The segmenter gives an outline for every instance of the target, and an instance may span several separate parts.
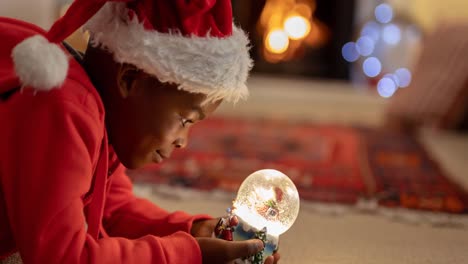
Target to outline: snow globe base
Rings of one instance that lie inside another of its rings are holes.
[[[233,241],[239,241],[253,239],[261,239],[264,243],[264,250],[255,255],[249,257],[245,259],[236,261],[235,263],[256,264],[262,264],[267,257],[272,255],[277,250],[278,244],[278,237],[273,236],[268,234],[266,227],[260,230],[250,225],[237,216],[239,222],[233,231]]]

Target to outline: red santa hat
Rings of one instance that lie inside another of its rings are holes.
[[[233,24],[230,0],[200,0],[196,1],[176,0],[172,1],[162,0],[75,0],[64,16],[57,21],[45,35],[36,35],[23,40],[13,49],[12,54],[16,74],[23,86],[29,86],[39,90],[49,90],[60,87],[66,78],[68,70],[68,57],[58,44],[82,26],[91,33],[92,44],[104,48],[112,53],[116,62],[132,64],[148,73],[157,77],[160,81],[175,83],[181,89],[189,92],[206,94],[209,100],[224,99],[228,101],[235,101],[247,96],[248,92],[245,83],[252,65],[248,52],[249,42],[244,32]]]

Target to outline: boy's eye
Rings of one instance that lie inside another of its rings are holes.
[[[191,120],[183,118],[180,119],[180,120],[183,127],[186,127],[188,123],[189,124],[191,124],[195,123]]]

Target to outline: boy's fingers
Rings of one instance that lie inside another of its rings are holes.
[[[214,229],[219,221],[219,218],[215,219],[203,220],[196,221],[192,224],[191,233],[193,236],[198,237],[211,237]]]
[[[274,257],[271,256],[267,257],[267,258],[264,263],[265,264],[274,264]]]
[[[280,258],[280,255],[277,251],[276,253],[274,253],[272,257],[274,258],[274,262],[272,263],[277,264],[278,263]]]
[[[262,250],[263,250],[264,246],[263,242],[261,240],[255,239],[250,239],[252,240],[241,241],[237,241],[227,242],[226,245],[226,250],[230,260],[236,259],[253,255]]]
[[[200,247],[202,254],[203,259],[203,263],[224,263],[232,261],[235,259],[246,257],[253,255],[262,250],[264,246],[262,240],[255,239],[244,241],[228,241],[220,239],[214,238],[197,237],[196,239]]]

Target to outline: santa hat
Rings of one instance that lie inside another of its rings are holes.
[[[252,65],[248,52],[249,46],[248,39],[242,30],[233,25],[230,0],[203,0],[196,1],[176,0],[172,1],[162,0],[75,0],[64,16],[57,21],[45,35],[36,35],[23,40],[13,49],[12,54],[16,74],[23,86],[29,86],[39,90],[49,90],[60,87],[66,78],[68,70],[68,57],[58,44],[82,26],[91,33],[92,44],[104,48],[112,53],[116,62],[132,64],[157,78],[162,82],[176,83],[180,89],[190,92],[206,94],[209,100],[224,99],[231,102],[245,97],[248,93],[245,83]]]

